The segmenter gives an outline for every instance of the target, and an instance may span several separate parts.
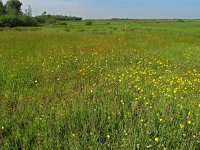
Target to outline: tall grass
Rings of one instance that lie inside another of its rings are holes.
[[[70,27],[71,32],[65,32],[61,26],[57,33],[52,29],[47,27],[37,31],[0,31],[0,132],[0,144],[2,149],[192,149],[200,149],[200,65],[199,53],[200,49],[198,33],[191,34],[195,29],[185,29],[192,32],[190,33],[184,30],[182,23],[174,23],[174,31],[168,32],[165,23],[152,23],[148,26],[153,30],[137,30],[124,32],[121,28],[126,22],[113,25],[112,21],[109,25],[94,25],[89,28],[79,24],[80,28],[85,28],[85,32],[76,32],[76,25]],[[112,25],[117,30],[112,34],[97,34],[89,31],[95,29],[100,30],[100,26],[107,29],[103,31],[109,33]],[[128,27],[137,24],[129,24]],[[187,22],[183,24],[192,25]]]

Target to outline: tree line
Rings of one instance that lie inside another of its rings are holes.
[[[68,16],[56,15],[52,15],[46,13],[48,12],[44,11],[41,15],[33,17],[32,14],[32,9],[30,5],[28,5],[28,8],[26,8],[24,13],[21,8],[23,4],[18,0],[8,0],[5,5],[1,0],[0,1],[0,27],[7,27],[26,26],[35,26],[43,24],[49,24],[54,23],[58,21],[78,20],[82,20],[82,18],[80,17]]]

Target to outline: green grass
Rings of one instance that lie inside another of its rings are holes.
[[[52,25],[43,27],[3,29],[0,33],[0,129],[0,149],[93,149],[182,149],[194,150],[200,148],[200,48],[200,21],[187,21],[183,23],[174,21],[169,22],[165,21],[158,22],[152,21],[93,21],[93,26],[87,26],[83,22],[69,22],[65,25]]]

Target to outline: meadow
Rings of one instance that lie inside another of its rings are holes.
[[[0,29],[0,149],[25,149],[44,149],[93,150],[97,149],[130,150],[138,149],[167,150],[200,150],[200,21],[150,21],[140,20],[136,21],[126,20],[95,20],[92,25],[87,26],[84,21],[73,21],[38,27],[21,27]]]

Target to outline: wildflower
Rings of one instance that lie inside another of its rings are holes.
[[[181,129],[185,127],[184,126],[183,124],[180,124],[180,127]]]
[[[106,136],[108,140],[109,138],[110,140],[110,135],[109,134]]]
[[[177,89],[176,89],[173,91],[175,95],[177,93]]]
[[[163,120],[164,119],[160,118],[160,122],[163,122]]]
[[[122,100],[121,99],[121,104],[124,105],[124,101]]]
[[[170,119],[171,123],[173,120],[172,116]]]
[[[188,125],[191,125],[193,123],[190,121],[191,120],[187,121]]]
[[[75,134],[73,132],[72,136],[75,137]]]
[[[138,150],[140,147],[140,145],[138,143],[137,146]]]
[[[151,145],[147,145],[146,148],[151,148],[153,146]]]
[[[158,143],[159,139],[157,136],[154,140],[155,140],[156,143],[157,141]]]
[[[199,109],[200,108],[200,104],[198,104]]]

